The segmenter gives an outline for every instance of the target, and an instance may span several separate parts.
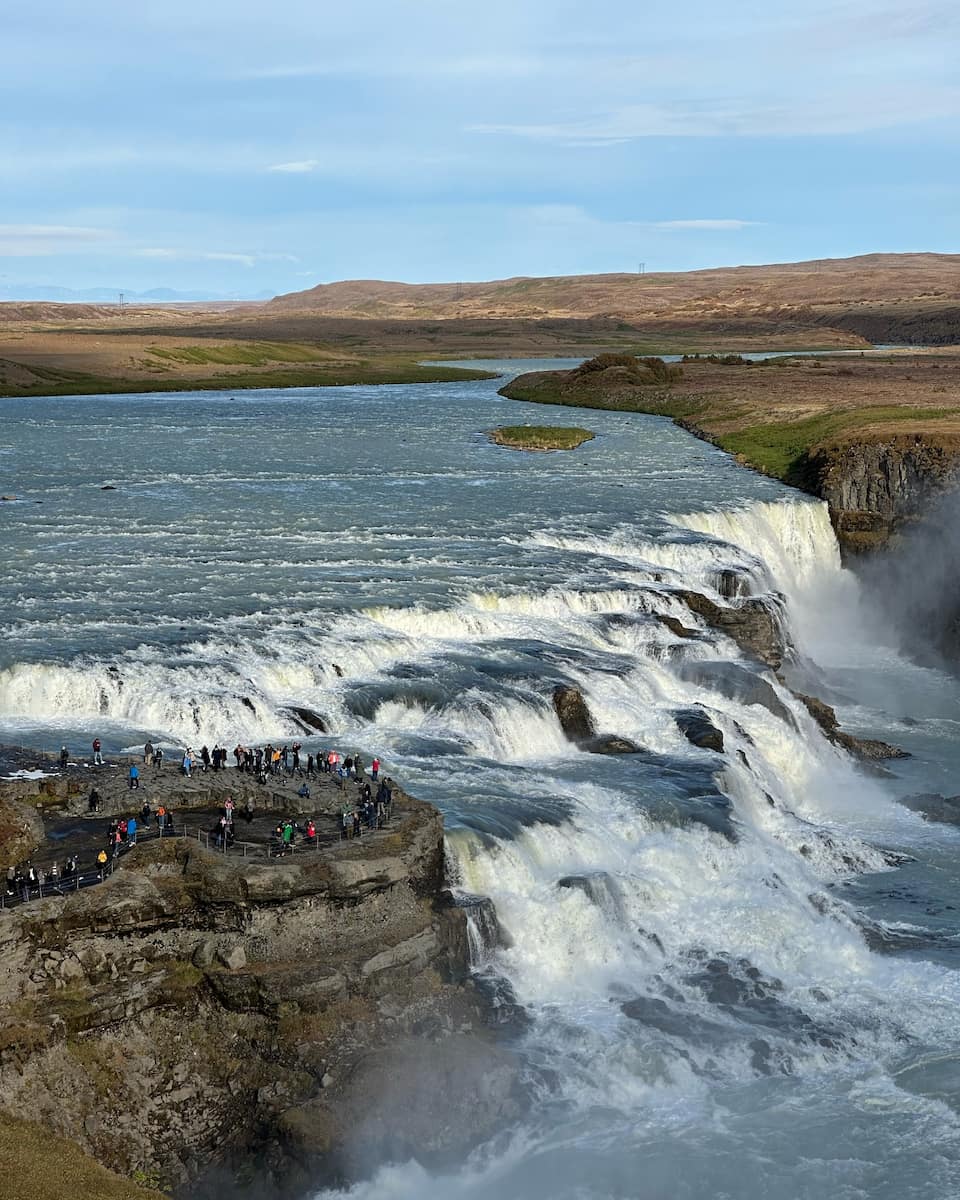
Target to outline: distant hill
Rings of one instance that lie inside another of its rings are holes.
[[[960,340],[960,255],[929,253],[883,254],[761,266],[744,266],[674,273],[610,274],[509,279],[474,283],[407,284],[373,279],[337,282],[277,297],[265,306],[265,312],[298,312],[383,319],[528,318],[616,317],[631,323],[663,325],[675,319],[685,326],[699,321],[751,317],[803,319],[807,324],[852,329],[871,340],[883,340],[885,326],[908,318],[921,323],[916,333],[929,341]]]

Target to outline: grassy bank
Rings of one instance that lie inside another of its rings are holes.
[[[5,1181],[4,1194],[11,1200],[62,1200],[66,1196],[92,1200],[161,1200],[161,1193],[143,1187],[151,1180],[129,1181],[105,1169],[71,1141],[57,1136],[48,1128],[0,1114],[0,1177]]]
[[[534,372],[519,377],[501,390],[509,398],[535,403],[642,413],[668,417],[738,457],[747,465],[793,484],[804,486],[810,457],[823,449],[913,437],[942,442],[960,437],[960,356],[941,353],[818,360],[814,358],[772,360],[760,366],[702,359],[683,363],[680,375],[661,384],[639,366],[618,361],[596,368],[607,355],[570,372]]]
[[[497,445],[514,449],[533,451],[571,450],[596,437],[594,433],[581,427],[537,426],[522,425],[500,427],[491,431],[488,436]]]
[[[201,374],[181,372],[174,374],[96,374],[56,367],[48,367],[32,364],[28,367],[0,359],[0,397],[84,395],[190,391],[231,391],[262,388],[324,387],[355,385],[432,383],[494,378],[491,373],[457,367],[425,366],[409,360],[387,359],[329,363],[305,362],[301,365]],[[178,360],[181,366],[217,360],[189,358]]]

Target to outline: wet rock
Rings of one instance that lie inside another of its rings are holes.
[[[289,706],[285,711],[297,720],[309,731],[328,733],[328,725],[324,718],[312,710],[302,706]]]
[[[553,705],[565,736],[572,742],[584,742],[596,737],[596,730],[586,702],[580,690],[572,686],[558,684],[553,693]]]
[[[253,702],[249,697],[244,696],[240,698],[241,704],[255,714],[256,714],[256,708]]]
[[[679,675],[685,680],[713,690],[744,705],[760,705],[793,729],[797,726],[793,715],[780,699],[771,683],[756,672],[738,663],[718,661],[712,662],[693,661],[679,665]]]
[[[776,670],[780,668],[786,647],[783,626],[776,600],[771,597],[748,597],[733,605],[719,605],[704,594],[688,589],[678,589],[675,594],[710,626],[719,630],[734,640],[743,651]]]
[[[621,755],[642,753],[644,749],[629,739],[618,736],[600,736],[583,743],[582,748],[589,753],[608,755]]]
[[[118,489],[113,485],[104,485],[99,489],[102,491],[115,491]]]
[[[796,697],[802,702],[830,741],[840,746],[856,757],[866,761],[906,758],[910,756],[909,752],[879,740],[858,738],[841,730],[835,711],[830,705],[815,697],[801,693],[795,692]]]
[[[686,639],[698,639],[703,635],[697,630],[686,626],[678,619],[666,614],[656,614],[659,621],[678,637]]]
[[[750,595],[750,580],[748,575],[745,571],[733,568],[726,568],[717,573],[714,584],[719,594],[726,599],[731,599]]]
[[[512,940],[500,923],[493,901],[487,896],[445,891],[442,896],[441,903],[444,907],[451,907],[463,913],[473,931],[473,937],[478,944],[477,948],[483,954],[488,954],[498,948],[512,946]]]
[[[679,729],[692,744],[698,747],[722,753],[724,749],[723,734],[706,715],[702,709],[692,708],[675,711],[674,717]]]

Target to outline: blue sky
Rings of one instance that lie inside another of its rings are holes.
[[[423,281],[625,270],[667,270],[916,249],[959,251],[960,8],[954,0],[781,0],[780,4],[707,0],[354,0],[348,5],[322,0],[144,0],[3,0],[0,94],[0,285],[203,289],[239,296],[298,289],[342,277]]]

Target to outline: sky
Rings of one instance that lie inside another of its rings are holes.
[[[338,279],[379,278],[421,282],[636,270],[673,270],[907,250],[960,251],[960,7],[955,0],[764,0],[354,0],[122,0],[4,0],[0,32],[0,286],[171,288],[240,297],[295,290]]]

